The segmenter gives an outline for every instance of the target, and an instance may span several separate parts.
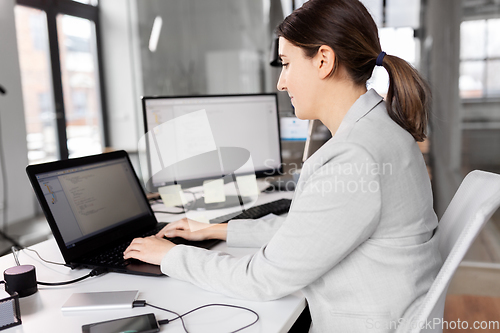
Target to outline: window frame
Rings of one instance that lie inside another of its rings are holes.
[[[488,25],[488,21],[494,19],[499,19],[500,17],[487,17],[483,18],[476,17],[467,19],[462,20],[461,24],[465,22],[476,21],[485,21],[486,27],[484,33],[485,43],[484,47],[485,55],[484,57],[468,57],[462,58],[461,54],[459,60],[460,68],[463,62],[475,62],[473,61],[482,62],[484,65],[482,82],[483,86],[483,93],[482,97],[461,97],[461,90],[459,89],[460,100],[464,103],[491,102],[496,102],[500,101],[500,95],[488,95],[487,92],[488,72],[487,61],[493,60],[500,61],[500,56],[496,56],[490,57],[488,54],[488,36],[489,32]]]
[[[102,46],[99,19],[99,9],[98,5],[86,4],[70,0],[16,0],[16,4],[45,11],[47,23],[52,80],[55,108],[57,134],[60,160],[69,158],[69,152],[67,144],[66,121],[66,117],[64,105],[61,64],[59,56],[60,52],[59,47],[57,31],[57,15],[61,14],[68,15],[89,20],[95,23],[97,62],[100,100],[102,127],[102,138],[104,147],[109,146],[109,136],[108,119],[106,107],[106,97],[104,87],[104,75],[102,55]]]

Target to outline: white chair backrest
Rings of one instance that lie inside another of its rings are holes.
[[[439,250],[444,261],[448,258],[454,248],[453,259],[458,260],[458,264],[462,260],[472,242],[486,222],[487,222],[498,207],[500,203],[500,175],[482,171],[476,170],[471,172],[466,176],[446,210],[439,223],[438,232],[438,236]],[[463,246],[466,239],[470,241],[467,247]],[[464,254],[458,258],[461,253]]]
[[[418,324],[411,329],[411,333],[424,332],[442,332],[442,323],[447,290],[453,276],[460,263],[479,232],[500,205],[500,175],[476,170],[469,173],[464,179],[441,219],[439,223],[435,237],[438,237],[438,246],[444,263],[430,289],[411,321]],[[434,325],[429,325],[433,322],[440,324]]]

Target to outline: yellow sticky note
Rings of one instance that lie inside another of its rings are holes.
[[[256,175],[254,174],[250,174],[252,175],[238,176],[236,177],[237,185],[241,196],[258,196],[259,192],[256,179]]]
[[[159,193],[165,206],[170,207],[174,206],[185,205],[187,202],[183,192],[182,193],[181,185],[169,185],[171,186],[167,186],[158,188]]]
[[[226,202],[226,197],[224,191],[224,181],[221,177],[221,179],[207,180],[203,182],[204,200],[206,204],[213,203],[222,202]]]

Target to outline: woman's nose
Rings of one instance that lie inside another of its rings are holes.
[[[286,87],[284,81],[283,76],[281,73],[277,83],[277,89],[280,91],[285,91],[286,89]]]

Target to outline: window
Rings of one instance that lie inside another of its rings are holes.
[[[460,74],[459,88],[461,98],[485,98],[500,97],[500,35],[497,33],[500,29],[500,19],[486,19],[482,20],[463,21],[461,25]]]
[[[45,12],[37,9],[21,6],[16,6],[15,10],[19,57],[22,80],[22,87],[25,117],[27,135],[28,159],[30,163],[37,163],[59,159],[57,143],[57,128],[49,48],[49,43],[47,29],[47,18]]]
[[[105,120],[102,99],[98,35],[98,10],[96,0],[79,1],[65,0],[17,0],[17,5],[15,9],[16,23],[28,144],[28,158],[30,164],[100,153],[106,145],[105,128]]]

